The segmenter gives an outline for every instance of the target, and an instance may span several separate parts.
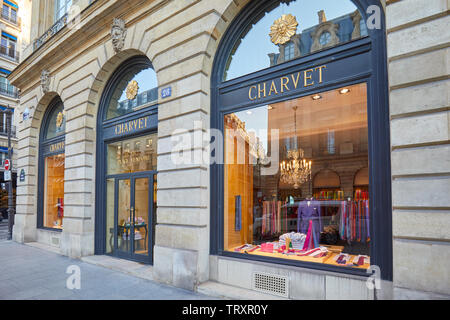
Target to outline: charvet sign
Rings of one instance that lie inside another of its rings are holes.
[[[263,70],[255,74],[256,78],[249,84],[250,81],[245,78],[251,78],[252,74],[241,79],[238,78],[225,82],[219,86],[219,92],[218,105],[222,110],[258,103],[272,103],[272,101],[278,101],[284,97],[297,96],[305,93],[309,93],[326,88],[336,82],[349,81],[356,81],[363,77],[367,77],[372,71],[370,67],[370,53],[367,51],[371,46],[365,45],[358,48],[359,54],[351,53],[322,58],[323,62],[316,64],[305,64],[301,67],[297,66],[288,67],[267,73]],[[280,65],[275,67],[280,69],[284,65]],[[359,70],[357,74],[353,70]]]
[[[296,89],[300,86],[305,87],[314,86],[316,83],[319,84],[323,83],[324,77],[324,73],[327,67],[326,64],[318,67],[294,73],[266,82],[259,83],[256,85],[250,86],[248,90],[248,96],[249,100],[253,101],[259,99],[269,97],[272,95],[276,95]]]
[[[121,137],[129,136],[138,135],[150,130],[156,130],[158,122],[156,113],[148,115],[142,115],[133,119],[129,119],[122,122],[116,123],[113,125],[106,127],[103,132],[103,137],[106,139],[113,139]]]
[[[128,133],[132,133],[136,131],[142,130],[148,128],[148,117],[144,117],[137,119],[133,120],[122,123],[116,125],[114,131],[115,135],[120,135]]]

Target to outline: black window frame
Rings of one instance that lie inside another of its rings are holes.
[[[44,114],[39,136],[39,149],[38,172],[38,190],[42,190],[38,194],[37,219],[37,229],[49,230],[62,233],[63,229],[46,227],[44,225],[44,210],[45,184],[45,177],[46,173],[45,168],[45,159],[50,156],[61,154],[65,153],[65,140],[66,132],[53,138],[46,138],[51,118],[53,111],[62,105],[64,111],[64,105],[60,97],[56,96],[49,104]],[[51,151],[49,146],[63,142],[64,144],[64,148],[59,149],[56,151]]]
[[[386,31],[385,18],[382,4],[377,0],[351,0],[359,10],[363,19],[367,21],[367,8],[372,5],[379,6],[381,13],[381,28],[368,30],[368,36],[324,50],[291,60],[287,62],[226,81],[223,80],[229,56],[240,36],[254,21],[254,17],[260,17],[280,4],[289,1],[272,0],[268,1],[251,1],[235,18],[221,39],[214,61],[211,79],[211,128],[219,129],[223,134],[223,120],[225,114],[310,95],[358,83],[367,83],[367,96],[369,147],[371,231],[371,265],[380,266],[381,279],[389,281],[393,280],[391,178],[389,96],[387,70]],[[355,71],[351,76],[341,78],[326,84],[308,88],[291,93],[272,97],[258,102],[245,102],[245,98],[239,99],[240,89],[266,81],[273,78],[320,65],[346,59],[362,59],[363,56],[369,64],[367,68]],[[247,260],[288,265],[309,269],[361,276],[371,276],[366,270],[315,263],[253,255],[246,255],[224,250],[224,180],[223,165],[212,163],[210,167],[210,199],[211,203],[210,254]],[[222,98],[228,94],[228,100]]]

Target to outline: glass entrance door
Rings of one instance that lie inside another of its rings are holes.
[[[156,175],[152,173],[148,174],[142,174],[131,175],[127,177],[119,177],[115,179],[114,188],[114,227],[110,228],[110,253],[115,256],[122,258],[148,263],[152,262],[154,211],[156,207],[156,199],[154,191],[156,184]]]

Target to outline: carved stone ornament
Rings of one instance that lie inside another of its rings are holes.
[[[123,19],[114,18],[111,30],[111,35],[113,47],[116,53],[120,52],[124,47],[125,41],[127,34],[127,30],[125,26],[125,21],[121,20]]]
[[[275,20],[273,25],[271,26],[271,30],[269,34],[272,42],[276,45],[284,44],[290,41],[291,37],[295,35],[297,30],[298,23],[295,16],[289,14],[285,15],[283,14],[279,19]]]
[[[139,87],[138,83],[134,80],[130,82],[127,87],[126,94],[127,99],[131,100],[135,99],[135,98],[138,92],[139,88]]]
[[[50,72],[47,70],[43,70],[41,74],[40,80],[41,82],[41,86],[44,93],[46,93],[50,91]]]

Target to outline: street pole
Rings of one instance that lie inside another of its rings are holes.
[[[11,139],[12,127],[12,122],[13,110],[8,104],[6,115],[7,113],[7,123],[8,145],[8,158],[10,162],[11,179],[8,183],[8,235],[7,239],[12,241],[12,234],[14,222],[15,211],[13,205],[13,191],[12,170],[13,166],[12,157]]]

